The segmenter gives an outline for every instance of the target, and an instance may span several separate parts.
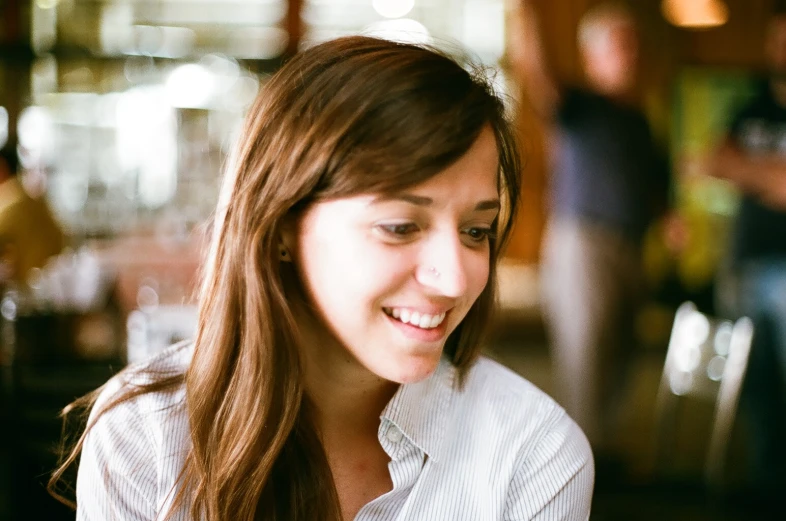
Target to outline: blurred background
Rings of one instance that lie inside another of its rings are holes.
[[[62,431],[57,411],[125,366],[193,333],[195,322],[193,290],[226,155],[260,86],[297,49],[337,36],[360,33],[436,45],[487,67],[496,88],[506,97],[525,153],[523,206],[500,272],[501,309],[486,352],[552,393],[560,395],[550,331],[543,320],[542,242],[553,211],[550,196],[557,123],[539,113],[517,56],[534,44],[555,79],[584,89],[590,85],[577,36],[581,19],[599,2],[591,0],[532,0],[526,13],[518,0],[1,0],[0,5],[0,145],[10,153],[8,180],[0,180],[0,217],[18,224],[0,224],[2,293],[0,311],[0,519],[73,519],[75,515],[46,497],[43,487]],[[771,19],[783,8],[776,0],[637,0],[623,3],[636,20],[640,50],[636,66],[639,77],[629,103],[644,115],[656,147],[663,151],[671,176],[667,212],[650,222],[641,239],[643,299],[628,320],[633,333],[628,374],[619,388],[618,421],[597,453],[598,473],[593,519],[776,519],[750,475],[751,437],[736,411],[748,355],[732,355],[739,318],[724,307],[732,227],[742,195],[734,183],[710,175],[712,157],[727,135],[736,112],[750,100],[769,69],[764,49]],[[537,16],[539,44],[522,37],[531,16]],[[23,198],[27,211],[6,211]],[[771,233],[786,238],[786,229],[774,228]],[[26,261],[28,248],[39,252]],[[715,370],[703,370],[714,359]]]

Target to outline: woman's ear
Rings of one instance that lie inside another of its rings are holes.
[[[285,244],[282,237],[279,242],[278,246],[279,252],[279,257],[280,261],[285,262],[292,262],[292,257],[289,248]]]
[[[296,224],[293,218],[287,217],[282,224],[279,234],[278,244],[279,258],[281,262],[293,262],[293,252],[296,245],[297,229]]]

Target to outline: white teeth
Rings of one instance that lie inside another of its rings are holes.
[[[412,325],[414,325],[419,326],[420,322],[421,315],[417,312],[413,312],[410,316],[409,320],[407,321]]]
[[[432,317],[430,323],[426,326],[421,325],[421,327],[434,328],[438,326],[443,320],[444,318],[444,314],[439,314],[441,315],[436,315]]]
[[[438,327],[443,321],[445,319],[446,313],[442,313],[437,315],[430,315],[418,312],[413,312],[407,309],[395,308],[384,308],[384,310],[388,315],[405,323],[425,329],[432,329]]]

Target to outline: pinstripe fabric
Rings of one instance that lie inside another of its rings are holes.
[[[461,391],[456,389],[456,370],[444,360],[432,376],[421,383],[402,385],[381,416],[378,440],[391,459],[389,467],[394,489],[364,506],[354,521],[587,521],[595,472],[589,445],[579,428],[552,399],[511,371],[483,357],[473,366]],[[173,488],[189,446],[187,418],[182,388],[170,393],[151,393],[119,405],[100,418],[86,440],[77,482],[78,521],[121,520],[125,521],[160,520],[171,501]],[[183,344],[168,349],[145,366],[155,372],[181,371],[188,365],[192,346]],[[125,385],[115,378],[100,397],[98,407]],[[177,512],[174,521],[187,521],[186,512]]]

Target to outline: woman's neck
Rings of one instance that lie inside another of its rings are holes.
[[[383,379],[369,371],[337,341],[333,340],[326,342],[327,333],[308,334],[316,328],[308,328],[303,336],[304,354],[305,389],[314,408],[315,420],[320,431],[326,437],[340,436],[350,438],[371,436],[376,437],[380,421],[380,415],[400,385]]]
[[[343,439],[376,438],[382,412],[400,385],[381,378],[367,369],[330,333],[316,316],[312,306],[302,298],[302,290],[292,293],[290,302],[299,327],[304,375],[304,388],[312,407],[313,419],[324,440]]]

